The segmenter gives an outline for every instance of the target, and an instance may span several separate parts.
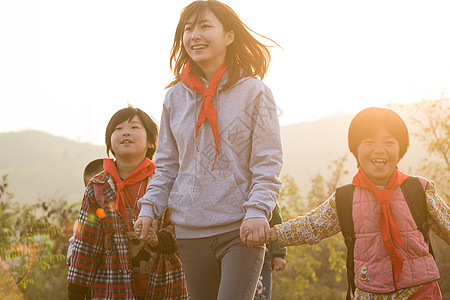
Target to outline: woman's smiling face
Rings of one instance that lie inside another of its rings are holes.
[[[233,31],[225,32],[222,24],[212,12],[207,9],[204,13],[196,16],[192,16],[186,23],[183,36],[183,45],[190,58],[198,64],[203,70],[208,69],[217,69],[225,60],[227,48],[234,40],[234,35]]]
[[[383,126],[375,136],[363,139],[357,149],[357,157],[359,164],[367,176],[375,185],[386,186],[399,160],[399,143],[396,138],[391,135]]]

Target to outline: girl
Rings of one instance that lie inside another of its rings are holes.
[[[187,299],[187,288],[180,262],[176,254],[175,237],[168,210],[164,211],[164,215],[159,221],[158,232],[151,231],[144,243],[138,240],[133,229],[133,223],[138,216],[137,199],[143,195],[148,182],[154,172],[154,165],[151,160],[156,149],[158,129],[154,121],[141,110],[130,106],[115,113],[106,128],[106,146],[108,157],[110,151],[116,159],[103,159],[103,171],[90,180],[85,192],[78,220],[78,226],[75,236],[73,251],[71,255],[68,276],[68,299],[83,299],[92,286],[92,299]]]
[[[156,175],[143,198],[138,201],[141,206],[140,217],[135,225],[136,232],[143,238],[153,218],[162,214],[166,207],[170,207],[176,231],[179,254],[185,271],[189,292],[193,299],[253,299],[264,256],[263,244],[269,240],[269,220],[282,186],[278,176],[282,166],[282,154],[277,111],[271,92],[257,77],[262,79],[267,69],[270,57],[268,49],[252,36],[234,11],[223,3],[216,1],[194,1],[183,10],[176,30],[171,55],[171,63],[175,76],[164,102],[161,122],[160,145],[156,154]],[[248,235],[241,242],[240,233],[248,230]]]
[[[397,164],[406,152],[409,144],[408,130],[402,119],[393,110],[372,107],[362,111],[355,116],[350,125],[348,135],[349,147],[357,162],[359,170],[353,179],[354,192],[349,206],[351,211],[349,215],[353,220],[351,229],[354,229],[354,250],[349,254],[354,255],[352,272],[356,299],[442,299],[438,283],[439,273],[433,257],[429,251],[428,236],[421,233],[411,212],[409,207],[410,202],[406,196],[411,194],[402,184],[410,177],[397,169]],[[343,230],[346,220],[341,217],[346,212],[339,209],[339,204],[335,193],[316,209],[306,215],[275,226],[271,231],[271,241],[278,240],[279,246],[306,244],[314,244]],[[450,209],[438,195],[434,183],[423,178],[419,178],[419,192],[425,188],[425,194],[422,202],[426,202],[426,212],[422,211],[426,218],[426,222],[437,235],[450,244]],[[350,241],[346,238],[347,247]]]

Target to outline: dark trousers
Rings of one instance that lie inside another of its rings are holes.
[[[261,270],[264,256],[264,247],[250,248],[243,244],[239,235],[239,230],[210,237],[194,239],[178,239],[177,243],[179,256],[184,270],[189,292],[193,300],[227,300],[232,299],[247,300],[252,300],[255,294],[256,287]]]

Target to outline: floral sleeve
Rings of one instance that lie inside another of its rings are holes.
[[[429,181],[425,191],[426,195],[427,206],[430,216],[428,220],[429,225],[431,230],[435,233],[448,244],[450,244],[450,208],[445,202],[437,193],[435,185],[433,181]]]
[[[300,216],[295,219],[290,220],[279,225],[274,225],[278,238],[278,243],[280,247],[290,246],[304,244],[316,244],[322,240],[335,234],[341,231],[336,208],[335,195],[334,193],[329,198],[318,207],[304,216]]]

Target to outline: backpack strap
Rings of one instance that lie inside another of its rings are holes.
[[[353,193],[354,195],[355,185],[347,184],[336,189],[335,197],[337,213],[338,215],[341,231],[344,237],[345,244],[347,248],[347,259],[346,263],[347,271],[347,280],[348,284],[347,295],[346,299],[351,299],[351,296],[354,295],[355,289],[354,276],[355,278],[354,265],[354,253],[355,235],[352,215]]]
[[[404,181],[400,187],[407,202],[410,211],[417,226],[419,231],[423,234],[425,242],[429,245],[429,252],[434,258],[434,254],[432,248],[429,236],[429,226],[427,221],[429,216],[426,201],[426,195],[424,189],[420,180],[416,177],[411,176]]]

